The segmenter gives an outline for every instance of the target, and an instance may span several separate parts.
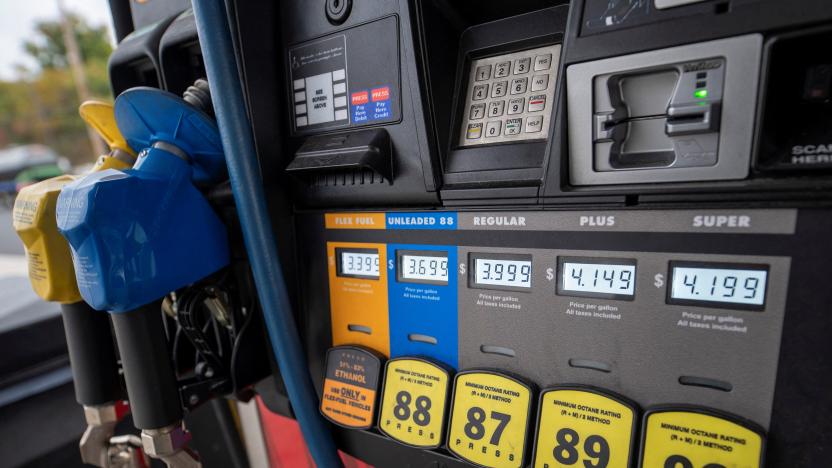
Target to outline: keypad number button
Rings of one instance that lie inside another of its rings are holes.
[[[524,74],[528,72],[530,68],[531,64],[531,56],[526,58],[522,58],[514,61],[514,67],[513,74],[517,75],[518,74]]]
[[[494,74],[494,78],[500,78],[508,76],[510,72],[511,62],[507,61],[508,62],[500,62],[495,65]]]
[[[502,121],[489,121],[486,126],[486,138],[498,137],[501,132]]]
[[[487,98],[488,94],[488,84],[478,85],[474,86],[473,91],[473,100],[482,100]]]
[[[506,81],[501,81],[493,83],[491,97],[496,98],[505,96],[507,94],[508,82]]]
[[[538,71],[547,70],[550,68],[552,61],[552,54],[545,54],[543,55],[539,55],[535,57],[534,71]]]
[[[485,104],[476,104],[471,106],[469,117],[470,120],[478,120],[483,118],[485,113]]]
[[[511,85],[511,94],[522,94],[526,92],[527,88],[528,78],[518,78],[512,80]]]
[[[482,65],[484,66],[477,67],[475,81],[484,81],[489,79],[491,74],[491,70],[492,66],[490,65]]]
[[[495,101],[489,103],[488,110],[488,117],[495,117],[503,115],[505,105],[505,101]]]
[[[511,115],[514,114],[519,114],[523,112],[525,105],[525,99],[521,97],[522,98],[516,98],[509,100],[507,114]]]

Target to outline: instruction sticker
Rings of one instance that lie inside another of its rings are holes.
[[[694,468],[717,468],[721,467],[740,468],[760,468],[764,443],[763,432],[706,411],[688,410],[655,410],[645,415],[641,467]]]
[[[326,369],[323,394],[320,409],[322,414],[331,421],[343,427],[357,429],[367,429],[372,426],[375,409],[381,363],[380,358],[374,354],[361,348],[350,346],[343,346],[330,349],[327,354]]]
[[[545,390],[541,396],[533,464],[534,468],[579,467],[629,468],[633,457],[633,443],[635,436],[636,410],[634,405],[596,390],[587,388],[564,388]]]
[[[498,468],[523,466],[524,462],[529,415],[531,408],[531,387],[513,378],[493,372],[485,371],[468,371],[456,375],[450,426],[448,431],[447,446],[452,453],[463,460],[479,465]]]
[[[398,358],[387,361],[379,421],[379,430],[391,438],[412,447],[429,449],[439,447],[442,442],[446,406],[450,385],[450,376],[447,370],[426,360],[415,358]]]

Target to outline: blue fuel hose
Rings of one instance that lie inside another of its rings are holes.
[[[299,425],[317,467],[325,468],[342,466],[329,426],[318,412],[318,402],[294,319],[273,235],[251,129],[244,103],[224,0],[193,0],[194,13],[217,121],[222,139],[232,189],[251,265],[271,344]]]

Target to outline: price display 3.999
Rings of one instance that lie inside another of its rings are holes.
[[[637,405],[619,397],[590,387],[564,386],[547,390],[541,394],[533,463],[534,468],[574,467],[579,468],[629,468],[632,462],[637,418]]]
[[[450,426],[448,430],[447,447],[454,455],[475,465],[498,468],[519,467],[524,466],[532,390],[530,386],[518,380],[508,376],[489,371],[466,371],[457,375],[455,382]]]

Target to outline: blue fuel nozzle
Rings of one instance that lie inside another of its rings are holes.
[[[116,312],[130,311],[205,277],[229,264],[227,229],[194,183],[219,182],[225,175],[225,165],[219,132],[215,122],[203,112],[173,94],[151,88],[134,88],[121,94],[115,101],[115,114],[119,129],[131,147],[139,153],[138,160],[132,169],[122,171],[111,169],[87,175],[65,186],[61,191],[57,204],[57,228],[70,243],[80,295],[95,309]]]

